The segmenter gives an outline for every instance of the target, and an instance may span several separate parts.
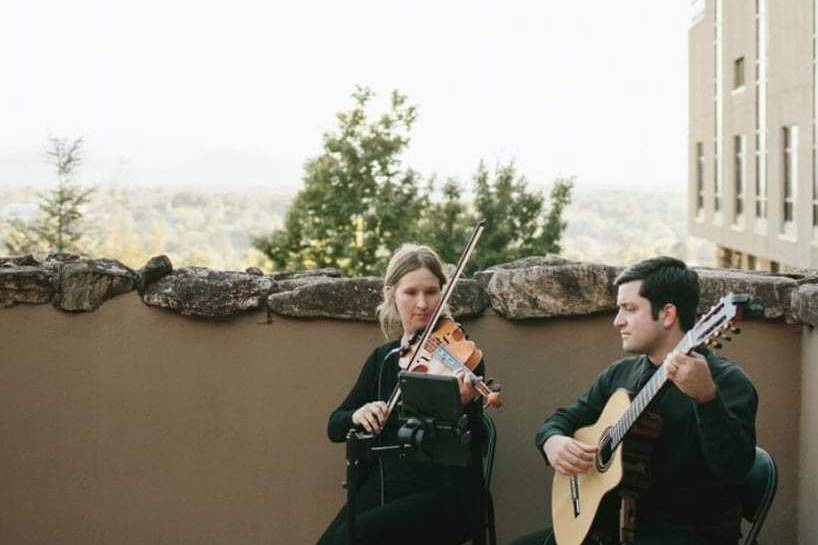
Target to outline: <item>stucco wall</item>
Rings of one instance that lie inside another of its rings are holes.
[[[818,543],[818,484],[818,329],[811,326],[804,326],[802,336],[802,378],[801,387],[802,403],[800,419],[800,452],[799,465],[800,469],[799,480],[799,544]]]
[[[257,544],[314,542],[344,500],[343,445],[331,445],[324,434],[327,416],[349,389],[370,349],[382,340],[374,323],[274,318],[269,324],[264,313],[254,312],[224,322],[196,320],[145,306],[133,291],[110,301],[91,314],[66,314],[44,304],[0,309],[0,544]],[[547,524],[551,474],[532,445],[532,435],[546,414],[571,401],[620,350],[608,315],[573,319],[510,321],[489,314],[465,324],[486,355],[490,373],[504,385],[505,407],[494,413],[500,437],[493,484],[500,543]],[[782,472],[779,494],[762,537],[764,542],[793,543],[796,539],[799,485],[802,496],[816,489],[814,469],[798,484],[798,462],[815,461],[814,437],[798,439],[801,394],[816,399],[815,380],[801,388],[802,361],[817,361],[818,341],[810,330],[802,351],[800,326],[751,321],[725,353],[743,364],[760,391],[759,440],[777,459]],[[801,536],[815,536],[814,520],[802,507]],[[802,415],[801,426],[815,430],[815,416]],[[815,374],[815,365],[804,365],[804,373]]]

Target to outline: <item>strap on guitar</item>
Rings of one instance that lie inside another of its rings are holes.
[[[620,492],[621,500],[619,537],[622,544],[629,544],[635,539],[636,527],[636,515],[638,495],[633,490],[622,489]]]
[[[623,464],[628,467],[627,476],[619,490],[621,501],[619,523],[619,539],[622,544],[632,543],[635,539],[637,523],[637,503],[640,491],[648,489],[651,483],[650,463],[655,440],[659,437],[662,426],[662,419],[659,414],[651,410],[645,410],[628,434],[623,452]]]

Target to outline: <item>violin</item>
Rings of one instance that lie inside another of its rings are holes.
[[[419,352],[412,365],[410,354],[413,345],[417,343],[420,337],[419,333],[413,336],[407,345],[401,348],[401,358],[398,363],[402,369],[413,372],[428,373],[440,375],[453,375],[463,370],[470,379],[475,389],[484,399],[484,405],[498,408],[502,406],[502,400],[499,393],[499,385],[493,385],[491,379],[485,382],[473,372],[482,359],[482,352],[473,341],[467,339],[461,325],[450,318],[440,318],[424,346],[418,348]]]
[[[444,306],[453,292],[455,284],[462,274],[469,258],[485,226],[485,219],[477,224],[435,308],[429,321],[423,331],[413,337],[414,341],[400,353],[407,361],[402,367],[410,371],[425,372],[433,372],[439,374],[453,374],[461,370],[465,371],[478,391],[484,398],[486,406],[500,407],[502,403],[498,392],[493,390],[472,372],[482,359],[482,352],[477,349],[474,343],[466,338],[461,326],[449,318],[441,318]],[[397,404],[401,394],[399,384],[393,391],[387,403],[386,417],[387,419]],[[411,357],[407,357],[412,345],[416,345],[412,351]]]

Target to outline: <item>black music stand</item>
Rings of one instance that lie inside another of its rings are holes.
[[[402,397],[398,413],[399,428],[397,435],[398,442],[390,445],[376,445],[376,436],[353,429],[348,432],[346,440],[347,538],[348,545],[354,545],[355,523],[355,500],[361,466],[381,457],[391,455],[412,456],[415,460],[435,464],[461,466],[468,466],[471,462],[470,443],[471,433],[468,429],[468,418],[464,411],[456,378],[420,373],[400,372],[399,379]]]
[[[402,401],[398,416],[401,426],[398,432],[398,438],[405,443],[413,444],[416,448],[413,454],[416,460],[436,464],[466,467],[471,464],[471,454],[468,447],[471,439],[471,433],[468,428],[468,417],[464,412],[457,380],[453,376],[430,375],[423,373],[401,372],[399,378],[402,395]]]

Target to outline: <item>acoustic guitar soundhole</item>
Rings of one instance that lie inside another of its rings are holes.
[[[610,466],[613,456],[612,441],[608,432],[609,428],[600,436],[600,440],[598,444],[599,449],[595,457],[595,463],[597,471],[601,473],[605,472]]]

